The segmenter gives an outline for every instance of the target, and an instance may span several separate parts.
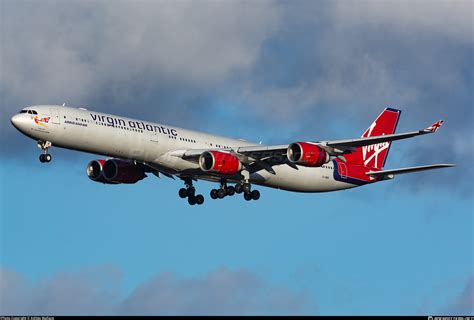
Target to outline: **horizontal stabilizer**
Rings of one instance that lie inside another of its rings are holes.
[[[379,171],[370,171],[365,174],[368,175],[372,177],[379,178],[391,179],[395,175],[415,172],[429,170],[443,168],[456,166],[453,164],[432,164],[434,165],[430,165],[413,167],[394,169]]]

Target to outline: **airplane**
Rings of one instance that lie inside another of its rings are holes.
[[[10,119],[13,126],[25,135],[37,141],[38,147],[43,151],[39,158],[41,163],[49,163],[52,159],[49,150],[52,146],[102,155],[108,158],[89,161],[86,168],[87,176],[93,181],[106,184],[133,184],[145,178],[148,172],[158,177],[181,178],[185,186],[178,191],[179,197],[186,198],[190,205],[203,204],[204,196],[196,193],[193,182],[200,179],[219,183],[219,187],[211,190],[210,195],[211,199],[220,199],[242,193],[245,200],[259,200],[260,192],[251,186],[256,185],[297,192],[315,193],[342,190],[391,179],[396,175],[455,166],[451,164],[436,164],[387,170],[383,170],[392,141],[399,140],[436,132],[444,122],[440,120],[425,129],[395,134],[401,110],[386,107],[360,138],[343,140],[299,141],[281,145],[264,145],[175,127],[77,108],[58,105],[41,105],[26,107]]]

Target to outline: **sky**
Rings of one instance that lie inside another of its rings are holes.
[[[0,183],[0,314],[83,314],[152,315],[156,314],[409,315],[474,314],[474,169],[473,95],[474,45],[473,1],[144,1],[24,1],[0,0]],[[248,202],[237,196],[212,202],[207,195],[214,184],[199,181],[195,187],[208,198],[203,206],[191,206],[177,196],[181,181],[151,176],[133,185],[104,185],[90,181],[84,172],[87,162],[99,156],[52,147],[53,162],[39,164],[37,144],[11,127],[10,117],[26,105],[63,104],[270,144],[283,144],[298,141],[354,138],[360,136],[385,106],[403,110],[397,131],[421,130],[440,118],[446,121],[437,134],[393,143],[386,165],[391,168],[438,163],[456,163],[454,168],[400,176],[391,181],[335,193],[303,194],[260,188],[261,200]]]

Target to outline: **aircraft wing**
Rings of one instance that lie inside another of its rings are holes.
[[[288,145],[266,146],[257,145],[255,146],[251,146],[239,147],[235,149],[220,149],[216,148],[206,149],[192,149],[184,150],[181,155],[183,159],[188,159],[200,156],[203,152],[208,151],[216,150],[216,151],[232,153],[243,158],[244,163],[253,162],[255,159],[259,159],[271,157],[286,156]]]
[[[203,152],[213,150],[230,153],[236,156],[243,164],[250,165],[250,171],[253,172],[263,169],[274,174],[272,167],[273,165],[286,164],[295,169],[298,169],[296,165],[290,162],[287,157],[287,151],[289,144],[284,145],[266,146],[259,145],[238,147],[234,149],[199,149],[177,150],[170,153],[170,155],[180,157],[187,160],[196,161]],[[367,137],[345,140],[324,141],[312,142],[328,152],[329,155],[340,158],[341,160],[345,161],[343,154],[349,153],[353,151],[358,147],[371,145],[391,141],[399,140],[436,132],[442,124],[443,120],[439,120],[426,129],[410,132],[378,136]]]
[[[395,175],[415,172],[429,170],[443,168],[456,166],[453,164],[435,164],[431,165],[421,166],[395,169],[384,170],[380,171],[370,171],[365,174],[375,178],[390,179]]]
[[[436,132],[440,128],[444,121],[440,120],[425,129],[415,131],[403,133],[378,136],[365,137],[353,139],[345,140],[325,141],[319,142],[322,148],[323,148],[332,155],[342,154],[347,153],[354,150],[354,148],[376,144],[381,143],[398,140],[405,139],[417,136]]]
[[[237,157],[243,164],[250,165],[249,172],[255,172],[263,168],[274,175],[274,171],[271,167],[274,165],[287,163],[296,169],[296,166],[289,161],[286,156],[288,145],[266,146],[257,145],[255,146],[249,146],[239,147],[235,149],[193,149],[174,152],[171,154],[187,160],[196,161],[203,152],[215,150],[216,151],[230,153]]]
[[[444,121],[440,120],[425,129],[403,133],[378,136],[365,137],[345,140],[323,141],[312,142],[315,144],[326,150],[331,156],[338,156],[355,150],[355,148],[365,146],[392,141],[399,140],[436,132],[440,128]],[[286,157],[287,149],[289,145],[278,145],[276,146],[255,146],[241,147],[237,149],[237,153],[243,154],[250,158],[256,159],[269,158],[279,158]]]

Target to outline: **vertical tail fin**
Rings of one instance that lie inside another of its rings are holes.
[[[373,168],[381,169],[384,165],[390,148],[391,142],[385,142],[383,143],[360,147],[350,154],[344,155],[348,163],[362,165]],[[368,137],[392,134],[395,132],[401,112],[401,110],[386,108],[376,119],[361,137]]]

